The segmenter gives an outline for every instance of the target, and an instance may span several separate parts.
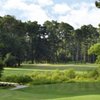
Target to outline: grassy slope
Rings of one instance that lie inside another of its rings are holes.
[[[29,87],[24,89],[12,91],[10,90],[6,90],[0,89],[0,100],[100,100],[100,83],[62,83],[64,84],[60,84],[44,85],[38,85]]]

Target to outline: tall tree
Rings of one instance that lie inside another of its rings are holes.
[[[30,21],[26,22],[22,22],[21,20],[17,20],[15,17],[8,15],[7,15],[3,17],[0,17],[0,56],[2,59],[9,53],[16,58],[16,59],[19,66],[22,61],[31,61],[32,63],[37,62],[46,62],[59,63],[57,62],[65,63],[70,60],[71,61],[85,61],[83,62],[91,61],[92,57],[93,59],[96,58],[91,55],[90,57],[87,52],[89,47],[94,44],[98,42],[100,40],[99,37],[98,29],[94,27],[91,25],[84,25],[79,29],[74,30],[74,29],[70,24],[62,22],[60,23],[56,21],[46,21],[43,25],[37,24],[39,23],[35,21],[33,22]]]
[[[57,36],[58,32],[58,27],[59,23],[57,21],[53,21],[49,22],[51,21],[46,21],[44,24],[44,25],[46,28],[48,36],[49,47],[50,49],[50,55],[49,53],[51,61],[52,62],[57,62],[57,52],[59,41],[59,37]]]
[[[1,47],[0,49],[1,57],[5,58],[3,57],[8,53],[14,54],[12,55],[15,56],[18,62],[18,65],[20,65],[22,57],[21,55],[25,56],[24,55],[24,52],[21,51],[24,51],[23,45],[25,44],[21,42],[25,40],[23,40],[24,38],[23,39],[24,34],[24,30],[23,32],[24,28],[24,23],[23,23],[20,21],[15,19],[15,17],[8,15],[5,16],[0,18],[0,39]]]
[[[73,42],[72,44],[73,40],[73,32],[74,28],[70,25],[67,23],[61,22],[60,24],[59,22],[58,33],[59,34],[57,34],[60,41],[59,44],[58,53],[59,55],[57,56],[59,56],[61,61],[63,62],[67,62],[67,61],[72,55],[72,46]]]
[[[34,63],[36,54],[36,48],[37,44],[36,46],[37,42],[37,41],[39,34],[38,35],[39,31],[38,33],[40,25],[35,21],[35,22],[28,21],[26,24],[26,30],[30,38],[29,45],[30,45],[29,49],[30,49],[28,53],[27,51],[27,56],[30,55],[31,62]]]

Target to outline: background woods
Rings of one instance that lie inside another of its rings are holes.
[[[7,66],[12,65],[16,66],[16,65],[20,66],[21,62],[25,61],[28,62],[28,61],[32,63],[46,63],[44,62],[53,63],[59,63],[76,62],[85,62],[83,63],[90,62],[94,62],[96,58],[96,54],[95,56],[94,54],[88,55],[88,50],[91,46],[92,45],[99,42],[99,27],[98,29],[94,27],[91,25],[84,25],[80,28],[78,29],[74,29],[70,24],[62,22],[60,23],[56,21],[45,21],[43,25],[37,24],[39,23],[35,21],[33,22],[30,21],[26,22],[22,22],[21,20],[17,20],[15,17],[8,15],[7,15],[3,17],[0,17],[0,56],[5,62]],[[11,59],[11,63],[10,61]]]

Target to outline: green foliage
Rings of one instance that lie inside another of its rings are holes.
[[[97,79],[99,76],[99,74],[96,68],[95,70],[93,70],[88,73],[88,77],[91,78]]]
[[[68,70],[67,70],[63,73],[67,76],[65,77],[68,77],[68,79],[74,79],[76,76],[75,70],[74,69],[70,69]]]
[[[100,64],[100,55],[98,55],[96,61],[97,64]]]
[[[2,76],[2,72],[4,67],[4,64],[2,60],[0,58],[0,78]]]
[[[25,84],[25,83],[36,84],[51,84],[55,83],[70,82],[74,82],[76,81],[72,81],[75,79],[76,75],[75,71],[71,69],[69,70],[63,71],[57,70],[48,72],[44,71],[46,72],[32,72],[31,74],[25,75],[11,75],[7,76],[9,75],[5,76],[2,76],[1,80],[4,81],[9,82],[13,82]]]
[[[51,84],[58,83],[62,83],[69,82],[67,83],[82,82],[91,82],[100,81],[100,67],[96,68],[94,68],[86,72],[85,70],[85,72],[77,73],[76,72],[74,69],[70,69],[61,71],[62,70],[45,71],[41,70],[43,71],[38,70],[40,71],[32,71],[32,69],[27,69],[29,70],[23,69],[21,69],[21,70],[20,69],[15,70],[16,68],[9,73],[4,75],[1,77],[1,81],[12,82],[16,82],[21,84],[25,84],[27,83],[32,85],[35,84],[33,85],[42,84]],[[19,70],[21,71],[20,72],[17,71]]]
[[[2,76],[1,81],[12,82],[20,83],[25,84],[25,83],[36,84],[48,84],[62,82],[61,80],[63,79],[59,78],[60,76],[58,74],[54,73],[49,73],[49,75],[46,71],[45,73],[39,72],[35,72],[30,75],[16,75],[6,76]]]
[[[16,60],[15,56],[11,55],[11,53],[7,53],[5,58],[4,61],[5,65],[11,67],[15,67],[17,63]]]
[[[91,78],[97,80],[98,80],[98,79],[100,76],[100,65],[99,67],[95,69],[90,71],[87,73],[87,77],[91,79]]]
[[[96,63],[99,64],[100,62],[100,43],[97,43],[93,45],[88,49],[88,54],[91,55],[95,54],[97,56]]]
[[[4,17],[0,17],[0,56],[3,59],[6,54],[10,52],[16,59],[18,65],[19,67],[21,63],[25,61],[31,61],[31,63],[43,63],[47,62],[52,63],[59,63],[76,62],[94,62],[95,60],[96,59],[91,56],[90,59],[88,59],[88,55],[87,53],[88,49],[92,44],[97,43],[99,39],[99,35],[100,35],[96,28],[91,25],[83,25],[80,29],[76,29],[76,31],[70,24],[63,22],[51,21],[47,21],[42,25],[38,24],[38,22],[37,21],[31,22],[32,21],[24,22],[20,21],[22,20],[17,20],[14,16],[6,15]],[[91,61],[92,57],[93,59],[93,61]],[[14,59],[13,57],[10,59]],[[14,60],[11,61],[14,62]]]
[[[93,45],[89,48],[88,53],[89,54],[91,54],[100,55],[100,43],[97,43]]]
[[[1,79],[1,81],[9,82],[13,82],[21,84],[25,84],[31,82],[32,80],[30,76],[26,75],[14,75],[10,76],[3,76]]]

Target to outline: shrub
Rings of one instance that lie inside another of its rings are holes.
[[[50,77],[51,77],[51,73],[45,72],[35,72],[30,75],[33,81],[32,80],[31,84],[36,84],[34,85],[39,84],[51,84],[52,83]]]
[[[54,70],[56,71],[48,72],[35,72],[30,75],[33,80],[31,84],[52,84],[57,83],[68,82],[70,79],[66,76],[67,75],[63,73],[65,72],[58,70]]]
[[[17,80],[17,83],[24,84],[28,83],[32,81],[31,77],[27,75],[21,75],[23,76],[18,76],[16,80]]]
[[[25,84],[31,82],[32,80],[30,76],[26,75],[16,76],[17,75],[14,75],[10,76],[3,76],[1,79],[1,81],[9,82],[13,82],[21,84]]]
[[[95,70],[89,71],[88,76],[88,78],[92,78],[97,79],[99,77],[99,73],[97,69],[93,69]]]
[[[65,70],[64,73],[68,79],[74,79],[76,77],[76,73],[75,73],[74,69],[68,69],[70,70]]]
[[[31,83],[32,84],[36,85],[45,84],[51,84],[52,82],[45,76],[37,76],[39,77],[35,77]]]
[[[44,84],[51,84],[58,83],[67,82],[71,83],[78,82],[91,82],[89,81],[93,82],[98,81],[100,80],[100,68],[97,68],[97,69],[90,71],[86,73],[87,72],[83,73],[74,73],[76,72],[72,69],[67,70],[63,71],[58,70],[52,71],[42,71],[44,72],[40,71],[35,71],[32,73],[27,75],[23,75],[19,76],[21,75],[4,76],[1,78],[3,80],[1,81],[12,82],[23,84],[24,84],[28,83],[32,85],[35,84],[33,85]]]

